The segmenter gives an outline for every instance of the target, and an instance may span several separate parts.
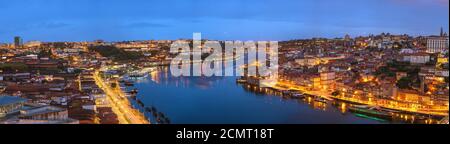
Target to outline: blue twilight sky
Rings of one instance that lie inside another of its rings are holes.
[[[127,40],[167,39],[192,38],[192,32],[202,32],[204,38],[226,40],[282,40],[317,37],[343,37],[346,33],[352,36],[374,34],[385,32],[400,34],[423,35],[438,34],[441,26],[448,32],[449,22],[449,0],[157,0],[21,0],[0,0],[0,42],[12,42],[15,35],[21,36],[25,41],[35,40],[46,41],[88,41],[98,39],[102,39],[110,41]]]

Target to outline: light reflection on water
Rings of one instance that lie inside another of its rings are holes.
[[[268,88],[263,88],[242,84],[237,84],[234,77],[171,77],[168,67],[160,67],[157,71],[150,73],[150,78],[137,81],[135,87],[139,90],[138,99],[144,103],[146,107],[154,107],[170,119],[171,123],[178,124],[319,124],[328,123],[370,124],[389,123],[424,123],[428,123],[432,120],[425,119],[421,122],[414,120],[412,116],[403,114],[399,115],[395,115],[394,121],[382,121],[352,114],[348,110],[349,104],[341,102],[334,102],[326,103],[315,101],[312,97],[307,97],[303,99],[295,99],[288,97],[282,96],[282,93]],[[146,114],[154,123],[155,119],[150,112]],[[141,111],[145,111],[144,107],[138,105],[134,102]]]

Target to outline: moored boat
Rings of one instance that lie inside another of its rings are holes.
[[[125,84],[125,86],[134,86],[134,83],[129,81],[127,81],[123,84]]]
[[[141,107],[145,107],[145,105],[141,100],[137,100],[137,102]]]
[[[282,90],[284,91],[281,91],[284,97],[285,96],[290,96],[291,95],[291,91],[287,90]]]
[[[152,109],[148,107],[147,107],[144,109],[148,112],[152,112]]]
[[[241,77],[237,79],[236,82],[239,83],[247,83],[247,81],[245,77]]]
[[[138,90],[136,89],[133,90],[126,93],[133,95],[134,95],[138,94]]]
[[[392,120],[393,118],[393,117],[392,113],[384,111],[381,109],[376,107],[372,107],[363,105],[356,105],[348,108],[349,110],[350,111],[354,113],[363,114],[369,116],[375,117],[387,120]]]
[[[299,99],[307,97],[303,94],[301,93],[295,93],[291,95],[295,98],[299,98]]]
[[[317,97],[313,100],[317,102],[327,103],[329,102],[325,99],[321,97]]]
[[[131,74],[127,77],[131,78],[135,78],[133,79],[140,78],[145,78],[149,76],[148,73],[144,73],[140,74],[141,73],[134,73],[136,74]]]

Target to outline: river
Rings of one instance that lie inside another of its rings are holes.
[[[255,87],[236,83],[236,77],[175,77],[171,76],[169,69],[165,67],[161,67],[156,71],[152,72],[148,78],[138,80],[134,80],[135,86],[127,88],[130,90],[135,88],[139,90],[137,97],[142,104],[132,100],[135,107],[143,112],[154,123],[158,123],[157,118],[158,113],[163,114],[171,124],[373,124],[396,123],[406,123],[403,121],[387,121],[375,118],[350,113],[347,109],[348,104],[340,102],[332,102],[327,104],[309,99],[294,99],[281,97],[277,93],[267,89],[262,89]],[[155,112],[146,112],[145,107],[153,107]]]

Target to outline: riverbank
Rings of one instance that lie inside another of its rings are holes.
[[[328,104],[310,99],[293,99],[286,97],[281,97],[277,94],[273,93],[256,92],[242,85],[236,83],[236,77],[176,77],[171,75],[170,67],[158,67],[148,78],[142,79],[129,79],[134,85],[125,89],[129,91],[134,89],[138,90],[137,98],[140,102],[136,101],[132,101],[135,108],[146,114],[153,124],[159,123],[154,114],[162,112],[165,116],[170,119],[170,124],[327,124],[331,123],[348,124],[373,124],[388,123],[385,121],[380,121],[360,117],[348,113],[340,108],[341,103],[328,103]],[[153,109],[153,107],[157,109],[156,113],[152,111],[149,113],[147,108]],[[399,121],[389,123],[404,123]]]
[[[396,107],[392,105],[382,104],[376,103],[375,100],[371,101],[364,101],[356,99],[349,98],[336,96],[332,96],[332,95],[326,92],[322,91],[315,91],[307,90],[307,88],[289,83],[287,82],[279,81],[276,86],[271,87],[280,90],[284,90],[283,86],[284,87],[288,87],[290,89],[301,91],[307,94],[313,95],[329,99],[333,99],[362,105],[375,106],[387,109],[395,110],[407,113],[417,114],[422,115],[426,115],[439,117],[443,117],[448,116],[448,109],[447,112],[431,111],[424,111],[416,109],[408,108]]]
[[[122,124],[149,124],[151,123],[147,120],[146,120],[145,116],[136,109],[134,109],[130,101],[125,97],[125,93],[123,91],[119,90],[115,90],[111,88],[110,87],[99,75],[99,71],[95,71],[94,78],[97,84],[105,93],[108,98],[110,104],[112,108],[115,113],[119,118],[119,123]]]

